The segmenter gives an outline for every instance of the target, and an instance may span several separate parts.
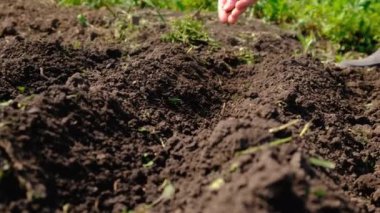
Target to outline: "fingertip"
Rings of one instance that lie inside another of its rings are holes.
[[[224,19],[220,19],[219,21],[221,22],[219,23],[226,24],[228,23],[228,18]]]
[[[237,21],[238,20],[237,17],[231,16],[229,16],[228,19],[228,23],[231,24],[235,24]]]
[[[244,12],[244,10],[234,9],[231,13],[232,14],[229,16],[235,17],[233,18],[238,19],[240,15]]]
[[[233,24],[235,24],[238,20],[240,16],[244,11],[238,9],[234,9],[228,17],[228,23]]]
[[[220,22],[223,23],[227,23],[228,21],[228,14],[224,12],[220,12],[219,17]]]

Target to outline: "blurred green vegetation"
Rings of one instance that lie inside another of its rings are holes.
[[[283,26],[286,28],[294,30],[304,36],[307,37],[311,36],[317,39],[327,39],[339,45],[339,52],[356,51],[368,53],[372,52],[378,47],[380,40],[380,5],[380,1],[376,0],[308,0],[261,0],[251,11],[252,15]]]
[[[182,11],[195,10],[204,9],[202,10],[214,11],[216,10],[217,0],[152,0],[153,3],[161,8],[176,10]]]
[[[63,5],[76,6],[83,5],[92,7],[97,9],[104,6],[114,6],[120,4],[127,3],[136,3],[139,1],[135,0],[131,0],[127,1],[123,0],[58,0],[59,3]]]
[[[261,0],[246,14],[252,17],[256,17],[294,31],[298,34],[298,38],[303,38],[305,45],[310,45],[311,38],[316,41],[324,40],[331,41],[338,53],[343,53],[351,51],[355,51],[369,53],[373,52],[380,44],[380,4],[380,0],[280,0]],[[217,0],[58,0],[61,4],[68,5],[87,5],[95,8],[104,7],[109,7],[117,5],[123,5],[139,7],[148,7],[161,8],[182,11],[201,10],[216,11]]]
[[[188,17],[189,18],[178,19],[174,20],[171,24],[171,28],[170,32],[167,33],[162,36],[162,40],[169,42],[177,42],[196,46],[199,44],[208,44],[212,46],[216,46],[217,45],[215,41],[210,37],[209,36],[202,22],[193,19]]]
[[[216,9],[217,1],[213,0],[59,0],[57,1],[63,5],[84,5],[96,8],[98,8],[106,6],[111,7],[109,6],[124,5],[130,6],[147,7],[154,7],[182,11],[196,10],[200,9],[212,11]]]

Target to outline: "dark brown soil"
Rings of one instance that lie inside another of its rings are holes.
[[[58,7],[49,1],[21,1],[1,0],[0,8],[0,212],[7,212],[138,212],[380,212],[380,69],[341,69],[308,56],[299,56],[300,44],[290,35],[256,21],[234,26],[221,26],[213,20],[208,20],[209,32],[222,46],[216,49],[207,46],[193,47],[162,42],[159,33],[168,29],[161,24],[143,25],[136,31],[125,31],[127,35],[121,38],[110,15],[105,11]],[[243,47],[255,55],[255,64],[245,64],[236,52]],[[311,158],[323,159],[337,164],[333,170],[311,164]],[[75,18],[80,12],[87,16],[91,26],[82,28]],[[264,145],[288,137],[293,138],[285,144],[269,147]],[[272,130],[295,120],[295,124],[277,131]],[[260,146],[256,152],[244,155],[244,150]],[[302,131],[309,124],[308,132]]]

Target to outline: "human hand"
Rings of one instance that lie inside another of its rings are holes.
[[[219,18],[222,23],[227,23],[232,24],[236,23],[240,15],[247,10],[248,7],[257,2],[257,0],[218,0],[218,8]]]

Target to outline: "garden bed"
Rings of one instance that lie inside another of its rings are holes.
[[[302,54],[301,47],[293,35],[255,21],[233,26],[222,26],[213,18],[203,17],[211,37],[215,38],[217,46],[202,44],[196,46],[162,41],[161,35],[170,29],[160,22],[128,31],[123,39],[113,23],[113,19],[106,11],[59,7],[48,1],[20,1],[3,0],[0,4],[0,211],[63,212],[126,212],[130,211],[143,212],[380,212],[380,96],[380,76],[378,68],[362,69],[343,69]],[[76,18],[79,13],[85,14],[91,26],[83,27]]]

